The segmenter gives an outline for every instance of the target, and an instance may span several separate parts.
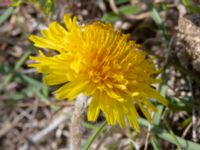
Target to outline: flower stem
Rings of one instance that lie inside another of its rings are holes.
[[[83,118],[84,114],[83,116],[83,111],[86,105],[86,103],[87,97],[82,94],[80,94],[77,98],[75,105],[75,109],[73,113],[71,126],[70,129],[70,134],[71,138],[70,145],[70,150],[80,150],[82,134],[81,129],[81,125]]]

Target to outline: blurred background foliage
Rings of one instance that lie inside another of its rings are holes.
[[[12,1],[11,5],[16,6],[18,6],[24,3],[30,3],[34,4],[37,8],[43,11],[46,15],[51,14],[53,14],[55,8],[55,4],[54,0],[13,0],[13,3]]]
[[[41,75],[37,74],[35,70],[27,67],[28,62],[27,60],[30,55],[36,54],[36,50],[27,38],[32,34],[39,34],[39,30],[44,29],[53,19],[62,22],[62,18],[65,13],[69,13],[77,16],[80,21],[86,23],[95,20],[99,20],[113,24],[115,28],[120,28],[125,33],[129,33],[132,39],[143,45],[143,49],[151,55],[155,55],[157,59],[158,67],[163,67],[163,72],[158,76],[163,79],[163,83],[159,86],[155,86],[163,96],[169,100],[169,107],[165,108],[157,103],[158,112],[155,115],[151,125],[144,119],[139,120],[142,130],[138,135],[130,126],[123,130],[117,126],[111,127],[105,125],[103,115],[99,117],[98,121],[94,123],[89,122],[85,119],[83,123],[83,132],[82,149],[97,149],[118,150],[137,149],[154,150],[177,149],[200,150],[200,92],[199,88],[200,82],[199,70],[195,69],[193,65],[193,59],[187,51],[188,43],[178,36],[180,31],[179,20],[183,17],[189,15],[198,15],[200,11],[200,7],[199,1],[193,0],[131,0],[56,0],[1,0],[0,4],[0,109],[0,149],[4,150],[27,149],[35,150],[42,149],[48,150],[67,149],[69,142],[69,128],[71,116],[73,109],[73,103],[65,101],[56,101],[54,97],[51,93],[55,87],[48,87],[43,83]],[[197,39],[194,43],[199,44]]]

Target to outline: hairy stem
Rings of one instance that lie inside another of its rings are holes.
[[[75,109],[73,113],[71,126],[70,129],[70,134],[71,138],[70,145],[70,150],[80,150],[81,144],[82,133],[81,130],[81,125],[83,118],[84,115],[83,111],[86,105],[86,103],[87,97],[82,94],[80,94],[77,98],[75,105]]]

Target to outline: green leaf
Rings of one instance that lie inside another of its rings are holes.
[[[142,9],[138,6],[134,6],[128,5],[127,6],[123,6],[119,8],[119,12],[123,14],[136,14],[140,12],[141,10]],[[105,14],[101,19],[102,21],[109,22],[114,22],[118,20],[121,20],[122,18],[122,16],[118,15],[113,12],[112,12]]]
[[[141,10],[142,9],[138,6],[134,6],[128,5],[126,6],[124,6],[119,8],[119,12],[126,14],[135,14],[140,12]]]
[[[14,11],[15,10],[14,7],[9,7],[9,9],[8,7],[0,17],[0,25],[4,23],[12,14]]]
[[[121,20],[122,17],[121,17],[113,12],[112,12],[105,14],[101,19],[102,21],[107,22],[113,22],[111,23],[118,21],[116,20]]]

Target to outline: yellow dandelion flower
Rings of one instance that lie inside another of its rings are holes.
[[[129,40],[129,35],[124,34],[120,31],[113,28],[112,25],[99,22],[95,22],[84,25],[77,24],[76,16],[72,20],[69,15],[65,15],[64,18],[65,28],[56,22],[51,23],[47,29],[40,31],[43,37],[33,36],[35,35],[30,36],[30,40],[33,41],[35,46],[41,48],[47,48],[58,52],[53,56],[46,56],[40,51],[40,55],[35,57],[30,58],[36,62],[29,65],[36,68],[38,72],[45,73],[44,81],[49,85],[54,85],[63,84],[55,93],[57,99],[63,99],[72,100],[81,93],[92,98],[88,110],[88,121],[95,121],[101,110],[104,114],[109,125],[115,125],[117,122],[121,127],[125,127],[125,118],[139,132],[139,127],[137,121],[139,115],[136,109],[136,106],[140,108],[145,117],[150,121],[151,117],[149,111],[156,111],[155,107],[149,100],[149,98],[154,98],[164,105],[167,105],[167,101],[154,89],[150,86],[154,83],[160,82],[151,76],[159,72],[158,71],[153,63],[153,58],[147,60],[145,52],[140,50],[140,46],[133,41]]]

